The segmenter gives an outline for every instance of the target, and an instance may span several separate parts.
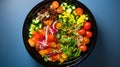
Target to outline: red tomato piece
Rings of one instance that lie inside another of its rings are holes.
[[[80,16],[81,15],[83,14],[83,9],[78,7],[78,8],[75,9],[75,13]]]
[[[48,34],[48,42],[53,42],[57,43],[58,41],[56,37],[52,34]]]
[[[42,35],[43,34],[37,31],[33,34],[33,37],[31,37],[35,40],[40,40],[41,41],[45,39],[46,38]]]
[[[40,32],[35,32],[33,35],[34,40],[35,39],[39,39],[41,34],[38,33]]]
[[[91,27],[91,22],[85,22],[84,25],[84,27],[82,27],[86,30],[89,30]]]
[[[81,45],[80,48],[82,52],[88,51],[87,50],[87,46],[85,45]]]
[[[79,35],[84,35],[86,31],[84,29],[80,29],[78,32]]]
[[[46,29],[40,29],[38,30],[44,37],[46,34]]]
[[[50,53],[52,50],[52,48],[47,48],[46,50],[46,54]]]
[[[53,34],[48,34],[48,40],[49,42],[53,42],[55,37]]]
[[[53,55],[52,58],[53,61],[57,61],[59,57],[59,54],[55,54],[57,55]]]
[[[91,31],[86,31],[86,35],[84,36],[88,37],[92,37],[92,35],[93,35]]]
[[[88,44],[90,42],[90,38],[86,37],[83,37],[83,41],[81,41],[85,44]]]
[[[56,37],[54,37],[53,42],[58,43],[58,41]]]
[[[57,9],[57,13],[62,13],[63,12],[62,7],[58,7]]]

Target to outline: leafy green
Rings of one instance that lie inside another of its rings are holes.
[[[81,56],[80,55],[81,50],[80,49],[76,49],[76,52],[72,55],[75,57]]]

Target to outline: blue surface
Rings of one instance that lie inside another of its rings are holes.
[[[26,50],[23,43],[22,36],[22,29],[25,18],[31,9],[42,0],[0,0],[0,67],[41,67],[39,66],[43,67],[42,65],[37,62],[33,59],[31,57]],[[120,0],[79,0],[89,8],[93,14],[97,22],[98,30],[98,39],[95,48],[88,58],[80,64],[75,67],[120,67],[120,29],[119,31],[120,27],[120,4],[119,6]]]

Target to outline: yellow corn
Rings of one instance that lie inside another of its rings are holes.
[[[40,50],[39,53],[42,57],[46,54],[46,50]]]
[[[63,53],[62,52],[61,57],[64,59],[68,58],[67,57],[67,55]]]
[[[61,58],[59,59],[60,63],[63,63],[65,61],[63,60],[65,59]]]

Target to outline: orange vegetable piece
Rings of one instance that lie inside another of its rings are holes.
[[[43,21],[44,25],[50,25],[48,26],[52,25],[53,21],[54,20],[45,20],[47,21]]]
[[[58,7],[57,9],[57,13],[62,13],[63,11],[62,7]]]
[[[35,43],[36,45],[38,43],[39,39],[32,38],[32,39]]]
[[[64,59],[68,58],[67,57],[67,55],[63,53],[62,52],[61,57]]]
[[[48,20],[48,25],[51,25],[53,22],[53,20]]]
[[[85,44],[89,44],[90,42],[90,38],[88,37],[83,37],[82,43],[83,42]]]
[[[60,63],[63,63],[65,61],[63,60],[65,59],[61,58],[59,59]]]
[[[36,45],[35,43],[35,47],[36,51],[39,51],[40,49],[40,45],[37,43]]]
[[[55,9],[59,7],[59,2],[57,1],[53,1],[52,4],[52,9]]]
[[[75,13],[80,16],[81,15],[83,14],[83,9],[78,7],[78,8],[75,9]]]
[[[46,50],[46,54],[47,54],[52,51],[52,48],[47,48]]]
[[[56,22],[55,28],[59,30],[62,29],[62,23],[58,22],[57,24]]]
[[[35,41],[31,38],[27,40],[29,41],[28,42],[31,47],[34,47],[35,45]]]

